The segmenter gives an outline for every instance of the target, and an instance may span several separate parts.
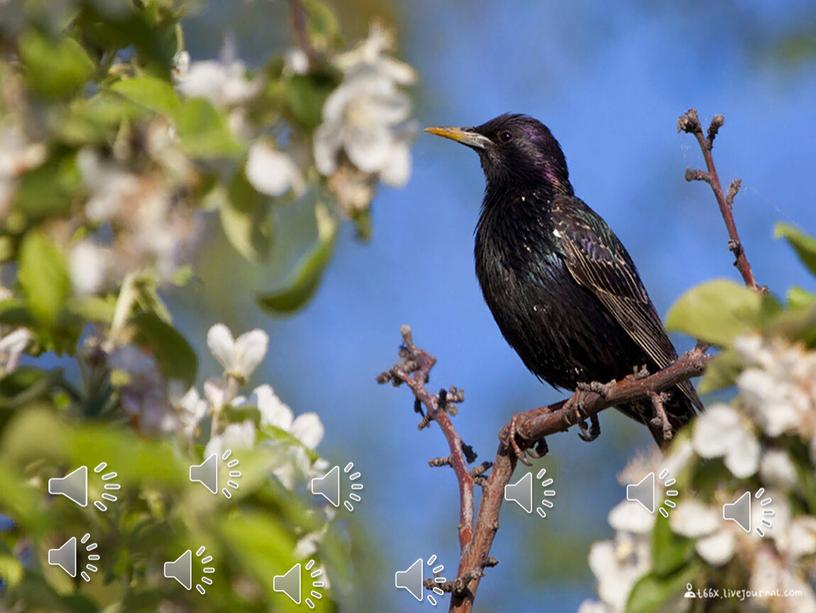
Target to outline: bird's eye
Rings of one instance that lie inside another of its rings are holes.
[[[506,143],[512,140],[512,133],[506,130],[501,132],[500,131],[499,138],[502,143]]]

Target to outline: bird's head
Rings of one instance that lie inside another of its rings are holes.
[[[572,193],[566,160],[559,144],[550,131],[543,123],[529,116],[518,114],[503,114],[479,126],[466,128],[446,127],[426,127],[426,132],[447,138],[465,145],[478,153],[489,186],[497,187],[534,188],[548,188],[554,191]]]

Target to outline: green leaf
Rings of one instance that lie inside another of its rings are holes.
[[[14,371],[0,378],[0,410],[17,409],[47,396],[55,383],[61,376],[60,371],[45,371],[37,368],[26,366],[21,366]]]
[[[225,116],[221,113],[207,100],[201,98],[185,99],[175,115],[176,127],[180,137],[183,149],[191,156],[203,158],[235,157],[241,155],[242,147],[234,138],[230,130]]]
[[[74,297],[68,302],[67,309],[74,315],[85,321],[108,324],[112,322],[115,309],[116,299],[112,296],[104,297],[89,295]]]
[[[680,297],[671,308],[667,316],[666,325],[668,329],[686,333],[702,341],[721,346],[728,346],[736,336],[756,331],[761,323],[763,311],[763,300],[760,294],[730,280],[713,280],[693,288]]]
[[[111,90],[120,94],[132,101],[150,110],[177,118],[182,106],[182,103],[177,93],[169,82],[153,76],[146,75],[132,78],[119,80],[111,86]]]
[[[806,308],[816,304],[816,293],[808,291],[798,286],[794,286],[789,289],[787,295],[788,306],[792,309],[797,309]]]
[[[14,208],[25,215],[29,220],[35,220],[67,212],[77,191],[82,188],[82,179],[74,153],[64,155],[53,155],[40,166],[29,171],[22,175],[18,189],[14,197]]]
[[[630,592],[625,609],[626,613],[649,613],[668,610],[665,605],[670,601],[679,598],[686,591],[686,584],[691,582],[698,575],[699,570],[696,564],[689,564],[671,575],[662,577],[650,572],[638,580]]]
[[[140,313],[134,317],[133,323],[137,331],[137,341],[145,345],[152,351],[161,371],[166,378],[180,380],[188,387],[194,383],[197,370],[197,356],[186,340],[173,326],[162,320],[156,313]]]
[[[71,283],[67,267],[62,254],[55,244],[44,233],[33,231],[27,234],[23,241],[20,253],[20,261],[18,277],[30,310],[37,321],[49,328],[53,327],[63,306],[71,294]]]
[[[32,89],[40,95],[52,98],[67,97],[77,93],[93,74],[96,66],[83,48],[76,40],[65,37],[53,40],[33,31],[29,31],[20,36],[19,51],[24,68],[26,80]]]
[[[729,387],[735,384],[737,378],[743,367],[742,361],[737,353],[731,349],[724,350],[708,363],[705,373],[699,387],[700,393],[705,394]]]
[[[124,0],[117,0],[118,9],[102,8],[104,4],[111,4],[110,0],[103,2],[82,2],[82,8],[75,21],[76,28],[82,32],[83,39],[98,48],[113,51],[121,49],[133,48],[138,56],[138,64],[151,72],[169,78],[173,60],[177,45],[175,27],[179,18],[179,12],[170,6],[162,6],[154,2],[128,2]]]
[[[272,569],[288,570],[295,561],[293,552],[295,544],[292,534],[273,515],[257,513],[243,513],[229,517],[220,528],[223,537],[230,547],[232,555],[241,561],[241,567],[254,577],[265,588],[268,597],[276,599],[273,581],[274,572],[268,572]]]
[[[313,295],[332,256],[336,239],[338,227],[337,221],[319,205],[316,210],[318,225],[318,240],[297,266],[294,275],[287,285],[281,290],[258,296],[258,302],[261,307],[272,312],[285,313],[291,313],[303,306]]]
[[[85,144],[107,144],[115,138],[116,131],[123,121],[132,121],[146,115],[149,111],[131,100],[107,90],[105,90],[90,98],[75,99],[65,112],[54,115],[51,120],[52,128],[62,142],[74,146],[81,146]]]
[[[329,73],[322,72],[305,75],[293,75],[286,81],[285,86],[287,105],[289,112],[302,127],[310,131],[315,129],[321,123],[323,106],[328,96],[337,85],[337,80]]]
[[[0,583],[4,583],[6,588],[14,589],[22,579],[24,572],[22,565],[18,559],[12,555],[7,553],[2,553],[0,556]]]
[[[775,226],[774,234],[775,238],[785,238],[789,244],[793,247],[803,264],[809,269],[811,273],[816,274],[816,238],[810,236],[806,234],[793,225],[780,223]]]
[[[656,520],[651,536],[652,543],[652,572],[657,576],[662,577],[669,576],[689,562],[694,552],[694,541],[677,534],[671,530],[669,520],[659,515]]]
[[[255,190],[246,177],[244,171],[239,171],[230,184],[226,198],[222,198],[219,204],[219,213],[222,226],[226,236],[235,249],[248,260],[259,261],[267,257],[271,248],[273,235],[272,220],[266,197]]]
[[[309,38],[315,47],[320,48],[325,48],[333,46],[341,41],[340,26],[337,17],[331,7],[324,2],[317,0],[305,0],[303,4],[308,16],[307,22],[309,33]]]
[[[781,312],[769,322],[765,329],[766,334],[773,336],[781,336],[794,341],[802,341],[809,347],[816,347],[816,303],[805,307]]]
[[[0,323],[11,326],[17,327],[22,326],[29,327],[34,325],[34,320],[25,300],[17,298],[10,298],[5,300],[0,301]]]

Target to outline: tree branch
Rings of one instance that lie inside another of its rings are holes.
[[[695,137],[705,160],[707,170],[687,169],[685,175],[687,181],[704,181],[710,185],[717,202],[729,236],[728,246],[735,258],[734,264],[740,272],[746,286],[763,293],[766,289],[759,285],[756,280],[739,236],[733,214],[733,202],[741,186],[741,179],[735,179],[730,183],[727,195],[723,190],[713,158],[712,152],[714,141],[725,120],[722,115],[714,115],[705,135],[696,110],[692,108],[679,117],[677,124],[678,131],[689,133]]]
[[[499,515],[504,496],[504,488],[510,482],[518,457],[507,440],[510,424],[501,429],[499,447],[491,467],[482,465],[470,471],[466,466],[475,459],[475,454],[469,457],[449,414],[450,392],[430,393],[426,388],[431,370],[437,361],[434,357],[414,344],[410,327],[405,324],[401,329],[403,340],[398,361],[390,370],[379,375],[378,383],[392,382],[396,386],[404,384],[410,388],[416,400],[426,407],[427,413],[422,422],[435,421],[445,436],[451,453],[450,457],[432,460],[434,466],[450,464],[456,474],[460,496],[459,527],[460,558],[456,578],[439,587],[451,593],[450,611],[460,613],[471,612],[478,587],[486,567],[496,566],[497,561],[489,555],[499,524]],[[702,347],[697,347],[663,370],[648,376],[632,376],[620,381],[591,386],[595,391],[577,391],[574,398],[588,418],[609,407],[644,398],[660,403],[661,392],[703,372],[710,358]],[[522,451],[532,448],[547,436],[567,430],[573,426],[567,400],[516,414],[513,419],[516,431],[516,443]],[[478,478],[483,493],[475,523],[473,486]],[[461,393],[456,399],[461,402]]]
[[[443,389],[437,394],[429,393],[425,387],[430,373],[437,359],[416,346],[413,342],[410,326],[402,325],[401,330],[403,342],[399,352],[400,358],[389,371],[378,376],[378,383],[392,382],[396,387],[404,383],[411,389],[418,403],[425,406],[427,413],[419,424],[420,429],[426,427],[429,421],[435,421],[439,426],[448,443],[450,456],[446,458],[435,458],[430,461],[431,466],[450,465],[455,472],[459,487],[460,507],[458,535],[461,549],[465,549],[472,539],[474,502],[473,497],[474,477],[467,465],[477,457],[471,448],[462,441],[457,432],[450,417],[450,413],[455,413],[455,404],[464,401],[463,392],[455,387],[450,390]]]
[[[298,48],[304,53],[309,61],[309,66],[313,65],[317,55],[315,50],[311,43],[308,31],[307,14],[304,6],[302,0],[289,0],[289,9],[291,25]]]

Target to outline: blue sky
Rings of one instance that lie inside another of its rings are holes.
[[[758,279],[780,294],[792,284],[811,283],[786,247],[772,239],[773,222],[784,219],[816,234],[816,186],[810,177],[816,164],[816,74],[809,63],[795,68],[774,59],[766,48],[792,24],[814,23],[806,2],[790,2],[782,10],[761,2],[708,4],[689,1],[683,10],[651,3],[545,2],[441,2],[418,0],[397,8],[402,56],[419,70],[418,119],[424,125],[473,125],[507,111],[531,113],[549,125],[565,151],[576,193],[606,218],[629,249],[661,314],[687,288],[712,277],[738,278],[726,246],[727,237],[708,186],[684,182],[684,168],[703,164],[691,137],[675,133],[676,116],[694,105],[706,121],[716,112],[727,117],[714,151],[723,181],[739,175],[744,183],[734,211]],[[451,571],[457,563],[457,492],[452,473],[427,467],[426,459],[445,454],[445,443],[437,430],[418,432],[407,391],[374,384],[374,376],[394,362],[401,323],[411,323],[417,341],[439,357],[432,383],[465,387],[466,399],[456,423],[464,439],[488,460],[496,449],[496,433],[514,412],[564,397],[536,380],[503,341],[481,297],[472,268],[473,232],[484,183],[475,154],[448,142],[421,134],[416,141],[412,180],[403,190],[381,190],[374,203],[374,237],[368,245],[356,242],[347,228],[319,293],[305,310],[288,319],[274,319],[255,310],[248,296],[229,322],[237,329],[264,326],[273,338],[263,375],[297,412],[317,410],[328,428],[322,451],[340,463],[351,460],[364,474],[366,498],[354,516],[385,563],[358,590],[373,590],[372,599],[396,598],[389,606],[420,610],[409,595],[393,593],[393,571],[435,552]],[[588,446],[571,433],[551,437],[551,455],[536,464],[556,478],[556,507],[546,521],[507,507],[493,553],[502,562],[483,580],[477,611],[523,611],[572,610],[594,590],[587,567],[559,571],[551,558],[585,561],[589,538],[610,535],[605,514],[625,494],[615,476],[635,451],[652,445],[648,436],[615,412],[605,412],[601,439]],[[195,23],[202,35],[188,38],[195,59],[216,54],[220,43],[211,34],[232,29],[243,31],[238,44],[243,56],[261,58],[268,50],[260,25],[243,34],[256,3],[224,5],[218,11],[210,3]],[[202,339],[211,319],[188,316],[184,323],[190,337]]]

